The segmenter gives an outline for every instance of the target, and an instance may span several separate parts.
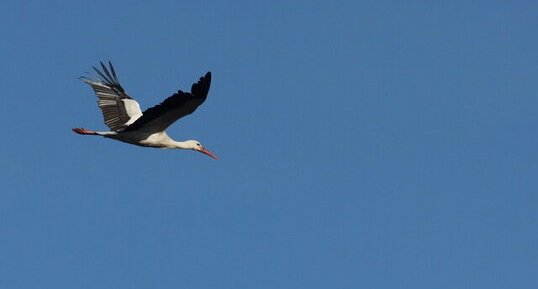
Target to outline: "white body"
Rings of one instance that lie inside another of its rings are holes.
[[[127,143],[145,147],[161,148],[165,149],[174,148],[178,148],[189,149],[188,145],[184,144],[187,142],[181,142],[175,141],[168,136],[164,131],[153,133],[155,132],[147,132],[139,130],[135,130],[137,131],[132,131],[120,133],[112,132],[98,132],[96,133],[105,137],[120,141]]]

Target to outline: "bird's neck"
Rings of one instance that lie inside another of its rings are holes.
[[[189,146],[187,141],[176,141],[169,137],[165,132],[158,133],[160,134],[155,135],[160,143],[161,143],[161,147],[171,149],[190,149],[190,146]]]
[[[176,141],[172,140],[170,144],[171,146],[171,148],[182,149],[191,149],[191,148],[187,143],[187,142],[180,141]]]

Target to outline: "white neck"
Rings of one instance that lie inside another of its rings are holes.
[[[164,148],[175,149],[189,149],[191,148],[188,143],[187,141],[176,141],[169,137],[165,132],[161,132],[153,135],[150,137],[154,137],[156,138],[152,140],[158,143],[160,147]]]
[[[177,141],[171,140],[171,144],[170,142],[171,148],[182,149],[192,149],[192,147],[187,143],[189,142],[183,141]]]
[[[195,149],[197,141],[176,141],[171,138],[164,132],[160,132],[151,135],[145,140],[143,144],[150,146],[171,149]]]

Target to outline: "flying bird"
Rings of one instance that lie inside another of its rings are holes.
[[[109,127],[111,131],[95,131],[82,128],[72,128],[74,132],[83,135],[91,135],[100,136],[140,146],[167,149],[183,149],[194,150],[205,154],[215,159],[219,158],[205,148],[197,140],[176,141],[169,137],[165,131],[169,126],[179,119],[192,113],[204,102],[208,94],[211,80],[211,72],[208,72],[191,86],[191,93],[179,91],[166,99],[161,103],[142,112],[139,103],[127,94],[119,82],[113,66],[109,60],[109,69],[100,61],[102,71],[93,66],[98,75],[94,77],[80,77],[84,82],[91,86],[97,97],[98,106],[102,112],[105,124]]]

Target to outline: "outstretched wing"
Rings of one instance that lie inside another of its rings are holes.
[[[105,124],[112,130],[119,131],[131,124],[137,119],[141,117],[142,113],[139,104],[127,94],[118,81],[116,74],[111,62],[108,62],[110,70],[101,62],[102,71],[94,67],[92,68],[99,74],[95,78],[81,77],[84,82],[90,85],[95,92],[98,98],[98,105],[103,114]]]
[[[208,94],[211,80],[211,72],[207,72],[205,76],[200,78],[198,82],[192,85],[191,92],[184,92],[180,90],[161,103],[144,111],[142,116],[133,123],[123,130],[126,131],[138,129],[146,131],[155,132],[163,131],[169,126],[177,120],[195,111],[197,107],[201,105],[205,100]]]

